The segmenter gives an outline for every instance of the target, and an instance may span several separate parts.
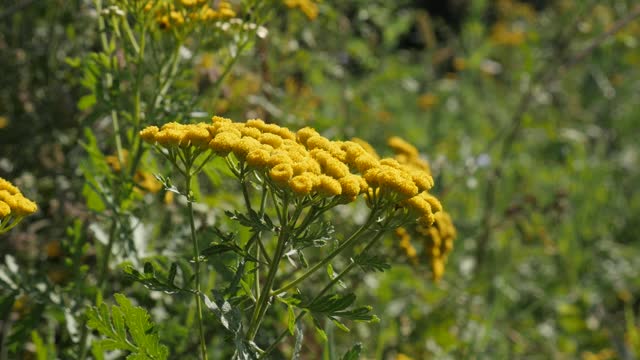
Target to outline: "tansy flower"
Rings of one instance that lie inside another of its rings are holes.
[[[313,188],[315,180],[315,175],[308,173],[304,173],[294,177],[289,181],[289,185],[295,194],[300,195],[306,195],[310,194],[310,193]]]
[[[418,97],[417,102],[419,108],[423,110],[428,110],[432,108],[439,103],[439,98],[435,95],[431,93],[426,93]]]
[[[443,274],[446,258],[453,248],[453,242],[456,236],[456,230],[449,214],[441,210],[434,215],[434,222],[433,226],[417,226],[418,233],[424,236],[424,245],[426,253],[430,260],[434,280],[439,280]]]
[[[317,4],[310,0],[283,0],[284,4],[288,7],[292,9],[298,7],[305,15],[308,19],[312,21],[316,19],[318,15],[319,10]]]
[[[271,179],[275,182],[280,185],[284,185],[288,183],[288,181],[292,178],[294,173],[291,164],[285,163],[281,163],[276,165],[269,171],[269,175]]]
[[[32,214],[37,211],[37,205],[32,201],[23,196],[19,189],[8,181],[0,177],[0,234],[9,230],[18,224],[24,217]]]
[[[133,178],[134,182],[138,185],[143,189],[151,193],[156,193],[160,191],[163,187],[161,183],[155,178],[155,176],[148,172],[142,171],[137,171]]]
[[[120,162],[120,158],[121,157],[125,167],[127,166],[129,154],[128,150],[124,149],[120,152],[120,157],[119,156],[115,155],[111,155],[105,156],[105,160],[111,169],[115,172],[120,172],[122,169],[122,165]]]

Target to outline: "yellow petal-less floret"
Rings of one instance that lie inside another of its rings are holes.
[[[291,164],[285,163],[280,163],[275,166],[269,171],[269,175],[272,180],[281,186],[286,185],[293,176],[293,169]]]
[[[376,151],[369,143],[362,139],[355,137],[357,138],[352,138],[351,141],[356,143],[360,145],[366,152],[374,157],[374,158],[379,159],[379,156]]]
[[[354,197],[360,194],[361,187],[360,184],[360,177],[356,175],[350,174],[346,176],[339,179],[338,180],[341,186],[343,195],[350,198]]]
[[[186,128],[183,140],[187,143],[199,147],[204,147],[208,144],[211,139],[211,136],[208,130],[202,127],[195,125],[191,125]]]
[[[184,131],[181,129],[169,127],[165,128],[164,126],[163,129],[158,132],[155,136],[156,141],[163,147],[172,147],[179,146],[183,142],[185,135]]]
[[[289,185],[291,189],[295,194],[303,196],[310,194],[313,188],[315,181],[315,175],[308,173],[303,173],[303,174],[295,176],[289,181]]]
[[[213,124],[218,123],[223,123],[232,124],[233,122],[231,119],[218,116],[213,116],[211,120]]]
[[[216,153],[222,156],[225,156],[229,154],[240,140],[240,137],[236,134],[232,132],[221,132],[216,135],[214,139],[209,142],[209,148],[213,150]]]
[[[296,134],[297,141],[301,144],[306,146],[307,144],[307,140],[313,136],[319,136],[319,133],[314,129],[309,127],[305,127],[297,131]]]
[[[268,166],[270,156],[269,152],[263,149],[259,148],[258,149],[254,149],[250,151],[246,158],[247,165],[257,168],[263,168]]]
[[[258,129],[254,127],[245,126],[240,129],[240,131],[243,137],[247,136],[255,139],[259,139],[262,134],[262,132]]]
[[[292,164],[293,162],[288,153],[288,152],[280,150],[273,150],[275,151],[271,151],[269,157],[267,165],[271,167],[273,167],[281,163]]]
[[[419,195],[430,205],[430,206],[432,210],[434,213],[441,212],[443,211],[443,207],[439,200],[434,196],[428,193],[424,192]]]
[[[433,178],[430,174],[425,171],[409,168],[402,166],[405,170],[411,177],[413,181],[418,187],[420,191],[426,191],[432,188],[434,184]]]
[[[0,190],[0,201],[2,201],[9,205],[10,208],[14,209],[17,205],[17,199],[13,196],[15,195],[10,193],[6,190]]]
[[[24,217],[32,214],[37,211],[37,207],[36,203],[26,198],[20,191],[20,189],[15,186],[10,182],[0,177],[0,233],[6,232]]]
[[[263,129],[265,128],[266,124],[262,119],[251,119],[246,121],[245,125],[248,127],[256,128],[262,132],[264,131]]]
[[[150,126],[146,128],[142,130],[141,130],[139,134],[144,141],[149,143],[153,143],[156,141],[155,138],[156,134],[159,132],[159,128],[156,126]]]
[[[377,180],[381,188],[387,188],[390,190],[407,198],[414,196],[418,193],[418,188],[407,174],[397,169],[381,166],[381,170],[377,174]]]
[[[326,175],[322,174],[318,176],[318,182],[315,187],[315,190],[320,194],[326,196],[337,196],[342,194],[342,188],[338,180]]]
[[[16,206],[11,210],[19,216],[26,216],[35,213],[37,210],[37,205],[32,201],[26,198],[20,194],[13,195],[16,197]]]
[[[375,168],[379,166],[379,162],[375,157],[370,154],[366,153],[367,154],[362,154],[355,159],[354,166],[360,173],[364,173],[370,169]]]
[[[245,159],[251,150],[256,149],[261,147],[261,143],[257,140],[255,138],[246,136],[237,141],[234,142],[232,146],[232,151],[238,159]]]
[[[0,178],[0,190],[5,190],[10,194],[15,194],[20,192],[19,189],[12,184],[8,181],[2,178]]]
[[[266,144],[271,146],[275,149],[279,148],[283,143],[283,139],[279,136],[272,133],[262,133],[258,139],[259,143]]]
[[[318,148],[319,149],[328,150],[331,146],[332,145],[330,140],[320,135],[313,135],[307,139],[306,144],[305,144],[308,149],[311,150]]]
[[[387,143],[392,149],[396,154],[404,154],[410,158],[414,158],[419,155],[418,150],[412,145],[406,141],[396,136],[394,136],[388,139]]]
[[[0,219],[5,217],[7,216],[11,213],[11,209],[9,205],[3,201],[0,200]]]

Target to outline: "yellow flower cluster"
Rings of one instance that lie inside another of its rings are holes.
[[[137,170],[132,180],[140,187],[135,189],[136,191],[140,192],[140,189],[147,191],[151,193],[155,193],[159,192],[162,188],[162,184],[150,173],[142,170]],[[115,155],[109,155],[105,157],[105,160],[109,166],[114,172],[119,173],[122,169],[119,157]],[[129,159],[129,151],[124,148],[120,154],[125,167],[127,166]]]
[[[439,100],[438,96],[432,93],[428,92],[419,96],[417,100],[418,107],[422,110],[428,110],[432,108],[438,104]]]
[[[411,242],[411,237],[407,231],[404,227],[400,227],[395,230],[395,235],[400,239],[399,246],[405,255],[413,265],[417,265],[418,259],[417,251]]]
[[[414,198],[407,200],[414,202],[414,206],[418,207],[427,202],[432,209],[439,209],[433,213],[433,217],[427,222],[419,222],[413,231],[417,240],[422,240],[423,246],[430,263],[434,280],[439,280],[443,274],[447,256],[453,248],[453,242],[456,236],[456,230],[449,214],[442,210],[442,206],[436,198],[426,192],[421,194],[422,200],[418,200]],[[418,151],[413,145],[398,137],[392,137],[388,139],[387,145],[396,153],[394,159],[405,166],[431,174],[429,163],[421,158]],[[417,263],[417,251],[410,242],[411,236],[405,228],[397,228],[396,235],[400,240],[399,247],[413,264]]]
[[[512,30],[506,23],[502,22],[498,22],[492,27],[491,36],[491,41],[498,45],[511,46],[517,46],[522,44],[526,39],[526,35],[524,31],[520,30]]]
[[[181,26],[187,22],[206,22],[233,18],[237,15],[228,1],[220,1],[215,9],[208,5],[206,0],[170,0],[168,1],[149,1],[145,7],[145,11],[150,11],[155,9],[156,22],[161,29],[169,29],[173,26]]]
[[[0,177],[0,233],[7,231],[14,226],[24,217],[37,211],[37,205],[32,201],[23,196],[19,189],[8,181]]]
[[[291,9],[298,8],[306,15],[308,19],[312,21],[317,18],[319,12],[317,4],[310,0],[283,0],[284,4]]]
[[[307,127],[294,132],[286,128],[257,119],[239,123],[220,117],[213,117],[212,122],[189,125],[169,123],[160,128],[152,126],[139,132],[143,140],[168,148],[187,148],[193,146],[202,150],[211,150],[219,156],[234,155],[237,160],[255,170],[265,173],[275,186],[301,196],[339,197],[342,202],[353,202],[359,194],[365,194],[370,205],[383,201],[393,202],[397,207],[403,207],[415,213],[420,223],[428,226],[434,222],[434,214],[442,209],[438,200],[427,192],[434,185],[430,173],[416,164],[417,150],[410,152],[400,159],[407,159],[405,165],[392,158],[380,159],[356,141],[332,141],[322,136],[314,129]]]
[[[456,230],[448,213],[444,211],[439,211],[434,216],[434,222],[433,226],[416,225],[414,239],[421,241],[425,254],[429,261],[433,276],[434,281],[439,280],[443,275],[447,258],[453,247],[453,242],[456,236]],[[411,236],[405,228],[401,227],[395,230],[395,235],[400,239],[399,246],[402,251],[410,262],[415,266],[418,262],[418,258],[417,251],[411,243]]]
[[[456,236],[456,230],[451,218],[447,212],[442,211],[435,214],[435,221],[433,226],[428,227],[422,226],[418,226],[416,230],[418,233],[425,236],[425,249],[429,258],[434,280],[439,280],[443,274],[446,261],[449,254],[453,248],[453,242]]]

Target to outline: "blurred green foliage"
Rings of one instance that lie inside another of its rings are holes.
[[[184,51],[168,101],[158,106],[143,123],[156,124],[177,119],[187,123],[214,114],[237,118],[259,118],[295,128],[311,125],[331,138],[364,138],[383,154],[387,137],[398,135],[415,144],[432,166],[437,192],[458,228],[458,236],[442,282],[430,283],[428,264],[410,265],[391,236],[377,252],[392,259],[392,269],[380,274],[353,274],[342,281],[382,319],[377,325],[354,325],[349,335],[327,326],[325,342],[313,332],[306,332],[302,358],[337,358],[362,340],[362,358],[402,359],[401,354],[416,359],[550,359],[633,359],[640,356],[640,194],[640,161],[638,103],[640,84],[640,9],[633,0],[574,1],[451,1],[448,8],[410,0],[396,1],[321,1],[316,20],[275,0],[264,4],[271,9],[263,24],[269,35],[250,41],[226,77],[222,77],[236,48],[187,39],[184,46],[155,37],[158,54]],[[127,265],[150,259],[164,278],[170,262],[162,256],[181,252],[186,232],[180,208],[171,203],[171,192],[134,191],[135,183],[129,181],[127,193],[100,198],[95,187],[118,189],[122,185],[106,157],[117,155],[108,109],[89,89],[100,82],[90,77],[101,45],[95,9],[90,1],[23,1],[2,3],[0,16],[0,176],[11,180],[40,205],[41,212],[1,239],[0,252],[6,256],[0,274],[0,358],[34,357],[82,358],[79,348],[84,310],[95,303],[103,275],[109,301],[115,292],[125,292],[152,313],[161,342],[169,347],[172,359],[194,356],[195,335],[189,335],[195,317],[186,294],[170,298],[152,295],[126,274]],[[224,167],[206,169],[194,191],[204,204],[195,210],[202,224],[224,223],[223,211],[240,202],[239,191],[220,180]],[[102,268],[109,223],[118,217],[116,260],[126,271]],[[225,253],[208,264],[217,271],[210,283],[230,281],[235,275],[221,264],[233,262]],[[286,308],[265,322],[273,336],[288,325]],[[225,338],[213,336],[209,347],[226,359],[234,353]],[[161,165],[140,152],[141,170],[162,173]],[[143,79],[142,98],[150,100],[161,85]],[[140,63],[151,75],[170,59]],[[136,124],[121,131],[127,145],[135,143]],[[118,107],[131,110],[133,99],[125,96],[115,99]],[[281,358],[295,351],[293,339],[279,348]],[[211,334],[222,334],[222,326],[209,317]],[[113,199],[119,199],[116,214],[107,212]],[[168,314],[186,314],[186,323]],[[246,4],[233,3],[239,11]],[[345,216],[359,215],[345,209]]]

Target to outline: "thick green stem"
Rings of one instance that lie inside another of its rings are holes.
[[[196,233],[194,220],[193,203],[191,192],[191,181],[192,177],[187,170],[186,183],[187,181],[186,188],[189,216],[191,235],[193,246],[194,268],[196,293],[195,296],[197,311],[198,323],[200,339],[200,347],[202,358],[204,360],[208,359],[204,332],[204,328],[202,312],[201,283],[200,285],[200,253]]]

